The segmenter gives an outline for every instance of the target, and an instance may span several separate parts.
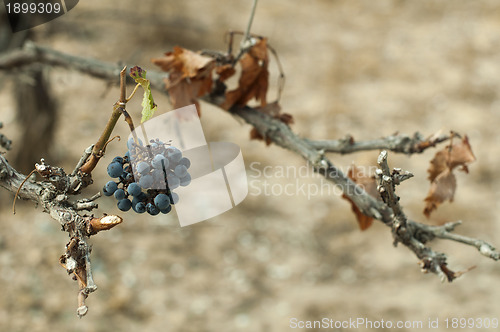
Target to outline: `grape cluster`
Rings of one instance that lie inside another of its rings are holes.
[[[112,180],[107,182],[103,188],[104,196],[114,196],[118,201],[117,206],[122,211],[127,211],[131,209],[137,213],[147,212],[151,215],[166,214],[171,211],[171,205],[179,202],[179,197],[173,190],[180,186],[187,186],[192,181],[188,170],[191,164],[189,159],[182,156],[182,152],[178,149],[162,142],[158,139],[150,141],[150,145],[144,146],[140,140],[136,142],[131,138],[127,143],[128,151],[124,157],[115,157],[107,168],[108,175],[117,181]],[[135,170],[136,178],[133,171]]]

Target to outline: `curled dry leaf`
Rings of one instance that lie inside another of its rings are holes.
[[[173,52],[167,52],[163,58],[152,59],[152,62],[157,65],[164,71],[169,73],[168,78],[165,78],[166,88],[169,93],[173,108],[175,109],[193,104],[195,104],[199,113],[200,108],[197,99],[198,98],[210,92],[212,87],[212,72],[215,67],[215,63],[213,59],[180,47],[175,46]]]
[[[377,184],[376,180],[374,176],[370,176],[364,173],[361,168],[352,165],[348,172],[348,177],[352,180],[359,186],[365,190],[369,195],[381,201],[380,195],[377,189]],[[365,230],[371,226],[373,222],[373,218],[365,215],[361,211],[353,201],[347,196],[343,193],[342,197],[351,203],[351,207],[357,219],[359,226],[361,230]]]
[[[424,214],[428,217],[442,203],[448,200],[452,203],[456,187],[456,178],[452,171],[459,166],[459,169],[468,173],[467,164],[476,160],[472,150],[467,135],[461,141],[446,146],[443,150],[437,152],[431,162],[428,170],[431,186],[427,196],[425,199],[426,205],[424,209]]]
[[[236,89],[226,92],[226,101],[220,106],[228,111],[233,105],[245,106],[253,97],[260,102],[262,107],[267,104],[266,95],[267,95],[269,75],[268,68],[269,61],[267,45],[267,39],[263,38],[256,43],[248,52],[244,54],[240,60],[241,70],[241,75]]]
[[[228,64],[223,64],[225,65],[217,66],[215,70],[215,71],[218,76],[219,74],[219,80],[223,82],[234,75],[236,71],[233,66],[234,65]]]

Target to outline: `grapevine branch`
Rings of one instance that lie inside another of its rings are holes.
[[[91,246],[88,242],[89,237],[98,231],[101,224],[108,220],[102,220],[113,216],[106,216],[97,219],[92,216],[80,215],[78,211],[95,209],[98,205],[93,201],[101,195],[97,194],[90,198],[73,201],[68,201],[68,195],[77,194],[85,184],[86,179],[79,174],[67,176],[62,169],[44,164],[36,164],[37,172],[46,179],[42,182],[25,181],[26,177],[12,168],[4,157],[0,154],[0,186],[14,193],[19,190],[19,198],[33,201],[61,225],[63,230],[69,233],[70,240],[64,253],[60,258],[61,265],[66,268],[68,274],[73,274],[79,284],[79,305],[77,313],[80,317],[86,314],[87,310],[85,300],[89,294],[97,289],[92,277],[92,271],[90,259]],[[121,222],[121,218],[114,216],[115,225]],[[87,149],[83,156],[88,155]]]
[[[380,172],[378,172],[380,183],[379,189],[385,192],[385,202],[381,202],[369,195],[338,169],[324,154],[325,152],[350,153],[366,150],[378,150],[383,149],[394,152],[408,154],[419,153],[449,139],[449,136],[436,136],[425,138],[417,133],[412,136],[397,134],[376,140],[355,142],[351,136],[341,140],[314,141],[298,137],[286,124],[256,108],[243,106],[231,108],[231,113],[241,118],[254,127],[263,136],[276,144],[301,156],[311,164],[314,170],[341,188],[345,195],[351,199],[364,214],[381,221],[392,230],[395,244],[401,243],[413,251],[421,261],[422,271],[435,273],[450,281],[461,274],[448,269],[445,254],[435,252],[424,244],[435,238],[451,240],[475,247],[484,255],[495,260],[500,260],[500,253],[491,245],[483,241],[452,233],[459,222],[450,223],[442,226],[429,226],[407,219],[397,201],[394,185],[411,176],[407,174],[400,174],[397,169],[391,172],[387,163],[387,153],[383,152],[379,159]],[[0,56],[0,69],[7,70],[39,63],[76,70],[95,77],[109,81],[114,80],[120,71],[117,65],[93,59],[74,56],[30,43],[23,48]],[[152,88],[165,93],[165,73],[149,70],[148,75]],[[208,95],[203,100],[218,107],[224,102],[220,95]],[[16,187],[10,187],[11,191]]]
[[[88,242],[89,237],[96,234],[100,231],[110,229],[123,221],[119,216],[104,216],[100,218],[78,214],[82,210],[91,211],[99,206],[95,201],[101,196],[100,192],[87,199],[70,201],[68,196],[79,194],[81,190],[92,183],[91,172],[96,165],[104,151],[111,133],[118,118],[122,113],[126,113],[124,108],[126,100],[125,68],[121,71],[120,80],[121,93],[118,106],[114,108],[112,115],[103,133],[97,143],[87,148],[69,176],[60,168],[47,165],[42,158],[41,164],[35,164],[35,170],[27,177],[13,169],[4,157],[0,154],[0,185],[11,192],[15,192],[14,205],[16,197],[33,201],[42,207],[44,211],[61,224],[62,230],[68,232],[70,240],[66,247],[65,253],[60,257],[59,262],[78,282],[79,287],[77,316],[81,317],[87,314],[88,308],[84,302],[89,294],[95,291],[97,287],[93,279],[90,256],[91,246]],[[45,179],[41,182],[29,181],[30,175],[36,172]],[[8,149],[11,142],[2,135],[2,146]]]

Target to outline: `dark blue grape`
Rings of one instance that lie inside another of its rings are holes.
[[[158,209],[163,210],[167,208],[170,204],[170,198],[165,194],[158,194],[154,199],[154,203]]]
[[[123,167],[120,163],[116,162],[113,162],[108,165],[107,170],[108,175],[112,178],[117,178],[122,175],[123,171]]]
[[[126,196],[126,194],[124,190],[120,188],[121,189],[117,189],[114,193],[114,197],[118,200],[123,200]]]
[[[145,189],[150,188],[151,188],[154,182],[154,180],[152,176],[148,174],[146,175],[144,175],[140,178],[139,183],[140,186]]]
[[[121,164],[125,163],[124,162],[124,158],[123,158],[119,156],[115,157],[112,161],[113,162],[117,162]]]
[[[185,157],[184,157],[179,161],[178,165],[183,165],[187,168],[189,168],[191,165],[191,163],[189,159]]]
[[[112,196],[113,194],[114,193],[110,193],[106,190],[106,186],[104,186],[102,190],[104,195],[107,196]]]
[[[182,178],[186,176],[188,174],[187,167],[183,165],[177,165],[174,170],[174,173],[177,177]]]
[[[191,177],[189,173],[186,173],[188,174],[184,177],[180,178],[180,184],[181,186],[185,186],[189,185],[191,181]]]
[[[117,189],[117,184],[113,181],[108,181],[105,186],[106,191],[111,194],[113,194]]]
[[[150,167],[148,163],[144,161],[142,161],[138,163],[136,167],[137,172],[144,175],[145,174],[146,174],[150,171]]]
[[[124,162],[127,163],[130,161],[130,151],[127,151],[124,157]]]
[[[123,199],[119,201],[118,201],[117,205],[120,210],[122,211],[126,211],[130,210],[130,209],[132,205],[131,201],[128,199]]]
[[[134,211],[140,214],[144,213],[145,211],[146,213],[146,205],[142,202],[140,202],[136,204],[135,207]]]
[[[141,187],[135,182],[133,182],[129,184],[127,190],[129,194],[135,197],[142,193]]]
[[[150,215],[154,216],[159,214],[160,212],[160,211],[154,204],[150,203],[149,202],[146,206],[146,210]]]
[[[135,206],[140,202],[145,202],[147,198],[147,195],[145,193],[141,192],[138,196],[134,197],[132,201],[132,207],[134,210],[135,212]]]
[[[132,207],[135,212],[135,207],[140,201],[141,203],[141,199],[137,198],[138,197],[134,197],[132,200]]]
[[[171,192],[170,197],[171,204],[177,204],[179,200],[179,197],[177,193],[173,192]]]
[[[169,164],[169,161],[163,155],[159,154],[158,154],[153,158],[152,162],[152,166],[156,169],[162,170],[164,168],[162,167],[168,168]]]
[[[166,153],[167,153],[167,157],[170,161],[174,163],[178,163],[181,160],[182,156],[182,152],[178,149],[174,147],[168,147]]]
[[[164,214],[168,214],[171,210],[172,208],[170,204],[168,207],[169,208],[163,209],[165,210],[160,210],[160,212]]]

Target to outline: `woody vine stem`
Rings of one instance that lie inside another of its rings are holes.
[[[122,222],[122,217],[104,214],[101,218],[96,218],[92,215],[82,215],[80,211],[91,211],[99,206],[94,201],[100,197],[100,192],[89,198],[72,201],[68,197],[78,194],[86,187],[92,183],[91,173],[104,153],[110,137],[119,117],[123,114],[132,131],[133,123],[124,106],[128,100],[126,96],[126,67],[120,71],[120,99],[114,106],[111,116],[96,144],[89,146],[84,152],[71,174],[67,175],[62,168],[47,165],[43,159],[40,164],[35,164],[35,170],[44,180],[39,182],[32,180],[16,171],[0,153],[0,185],[23,199],[33,201],[41,206],[44,211],[61,224],[62,230],[67,232],[70,238],[64,253],[58,261],[78,283],[79,289],[77,296],[78,304],[77,315],[81,317],[87,314],[88,308],[85,301],[89,294],[95,291],[97,287],[93,279],[90,256],[91,252],[91,246],[88,242],[89,237],[101,231],[110,229]],[[1,146],[6,149],[10,149],[11,141],[2,135]]]

